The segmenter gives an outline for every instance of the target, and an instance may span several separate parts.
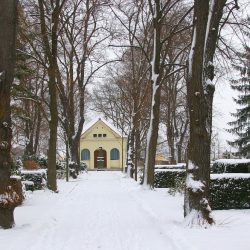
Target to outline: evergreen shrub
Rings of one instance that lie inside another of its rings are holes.
[[[250,208],[250,174],[211,174],[210,193],[210,201],[212,209],[241,209]]]
[[[210,191],[210,201],[212,209],[243,209],[250,208],[250,174],[242,173],[244,174],[230,173],[226,173],[224,174],[211,174]],[[185,177],[186,175],[185,170],[169,170],[155,170],[155,188],[169,188],[169,193],[174,194],[178,192],[184,192],[185,182]]]
[[[213,165],[212,166],[212,170],[211,168],[212,173],[250,173],[250,159],[221,159],[216,161],[215,161]]]
[[[27,181],[33,182],[34,183],[33,187],[29,182],[26,186],[25,182],[24,183],[26,188],[28,188],[28,190],[39,190],[43,189],[46,185],[46,171],[44,170],[29,170],[31,171],[26,170],[22,170],[21,173],[21,177],[23,181]]]
[[[186,175],[185,170],[177,169],[165,169],[163,170],[155,170],[155,182],[154,186],[157,188],[172,188],[177,187],[177,183],[179,183],[181,182],[179,181],[184,179]]]

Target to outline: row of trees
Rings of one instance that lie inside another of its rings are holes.
[[[82,128],[85,121],[86,102],[92,102],[92,108],[102,113],[128,136],[127,175],[137,179],[137,169],[140,158],[146,148],[143,185],[154,188],[154,168],[160,122],[166,126],[166,135],[171,155],[172,163],[183,160],[184,150],[189,133],[187,179],[185,199],[185,215],[191,215],[191,223],[207,225],[213,223],[208,202],[210,151],[212,124],[212,104],[214,89],[214,59],[222,28],[226,25],[233,10],[238,8],[237,1],[204,0],[191,2],[183,0],[168,1],[164,0],[128,0],[124,1],[92,0],[32,0],[10,1],[4,0],[0,5],[5,15],[1,15],[1,30],[8,30],[7,37],[0,37],[0,69],[1,93],[0,120],[1,127],[0,134],[0,154],[0,192],[1,196],[7,194],[11,163],[10,156],[10,94],[12,98],[12,113],[14,142],[25,146],[25,157],[31,157],[48,148],[48,188],[57,192],[56,175],[57,140],[59,136],[68,146],[71,160],[78,166],[80,162],[78,149]],[[7,224],[3,224],[2,220],[6,216],[0,217],[0,226],[11,227],[14,222],[7,219]],[[18,13],[17,33],[13,12],[5,11],[5,8]],[[16,41],[16,64],[14,72],[15,39]],[[13,217],[14,204],[9,214]],[[7,59],[3,55],[14,55]],[[6,210],[0,203],[1,209]]]

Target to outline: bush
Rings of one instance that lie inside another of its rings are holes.
[[[64,170],[65,172],[66,167],[66,163],[62,161],[58,160],[56,162],[56,169],[59,170]]]
[[[250,174],[211,174],[210,193],[210,197],[211,207],[214,209],[239,209],[250,208]]]
[[[37,157],[37,161],[40,167],[40,168],[45,169],[47,169],[48,163],[48,158],[46,156],[42,155]]]
[[[155,170],[155,182],[154,184],[156,188],[173,188],[178,187],[177,183],[181,183],[184,179],[186,175],[186,174],[185,170],[177,169],[171,169],[173,170],[167,169],[163,169],[165,170]]]
[[[28,188],[28,190],[39,190],[43,189],[46,185],[46,171],[44,170],[29,170],[31,171],[26,170],[22,170],[21,173],[21,177],[23,181],[30,181],[30,183],[28,184],[24,182],[26,188]],[[35,183],[34,184],[32,187],[31,182]]]
[[[26,181],[22,181],[22,183],[24,187],[25,191],[34,191],[35,190],[34,186],[34,182],[33,181],[29,181],[25,180]]]
[[[18,201],[16,205],[21,205],[25,197],[24,196],[24,191],[22,185],[20,176],[11,176],[10,179],[10,184],[12,188],[17,194],[19,197]]]
[[[211,171],[213,173],[250,173],[250,159],[219,159],[221,160],[216,160],[212,166]]]
[[[155,165],[155,169],[185,169],[186,165],[185,163],[179,163],[175,165]]]
[[[250,208],[250,174],[242,173],[244,174],[227,173],[225,174],[211,174],[210,191],[210,200],[212,209],[243,209]],[[174,194],[178,192],[184,192],[185,184],[185,177],[186,175],[185,170],[166,170],[155,170],[155,188],[169,188],[169,193]]]
[[[65,170],[59,170],[61,169],[57,170],[56,171],[56,178],[59,179],[64,179],[66,175],[66,174]]]

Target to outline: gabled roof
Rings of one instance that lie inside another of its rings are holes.
[[[110,123],[104,119],[100,117],[99,117],[95,119],[83,126],[82,135],[95,125],[97,122],[101,121],[107,126],[115,133],[119,136],[122,137],[122,133],[114,126]]]

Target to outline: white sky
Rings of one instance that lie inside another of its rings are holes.
[[[228,80],[224,79],[219,80],[216,84],[216,88],[214,98],[214,117],[213,121],[214,129],[218,132],[222,148],[229,150],[232,149],[226,141],[228,140],[232,140],[235,138],[232,134],[227,132],[225,129],[230,127],[227,123],[236,119],[230,115],[231,113],[235,113],[237,106],[232,97],[237,98],[239,93],[235,90],[232,90],[229,84],[229,78],[235,77],[237,74],[236,70],[235,72],[230,72],[226,77]],[[234,12],[237,16],[245,17],[250,15],[250,0],[239,0],[238,2],[240,9]],[[238,37],[228,30],[228,37],[231,41],[234,46],[237,45],[239,50],[243,47],[239,39],[242,38],[241,32],[237,33]],[[241,41],[245,41],[249,46],[250,44],[249,40],[243,39]]]
[[[227,143],[226,141],[228,140],[232,140],[234,138],[232,134],[227,132],[225,129],[231,127],[227,124],[234,119],[231,115],[232,112],[233,114],[236,110],[236,105],[234,101],[233,102],[233,97],[237,97],[237,92],[231,89],[229,83],[224,81],[224,82],[217,84],[216,87],[214,98],[214,112],[213,125],[216,132],[218,132],[221,145],[223,147],[226,149],[230,149],[230,147]]]

